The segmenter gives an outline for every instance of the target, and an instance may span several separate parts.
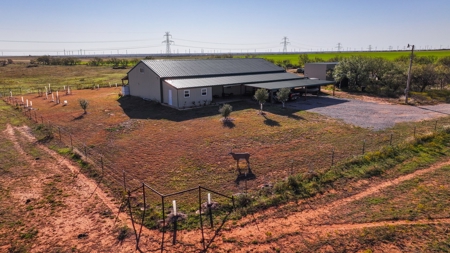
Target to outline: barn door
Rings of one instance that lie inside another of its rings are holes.
[[[169,89],[168,92],[168,104],[171,105],[172,105],[173,101],[172,103],[172,90]]]

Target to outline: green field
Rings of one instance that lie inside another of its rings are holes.
[[[333,57],[339,56],[342,57],[358,56],[375,57],[381,57],[389,60],[393,60],[401,56],[409,56],[411,51],[394,51],[390,52],[384,51],[382,52],[353,52],[327,53],[329,52],[308,54],[309,58],[313,59],[316,57],[324,59],[325,61]],[[298,63],[298,58],[299,54],[268,54],[266,55],[257,55],[258,58],[272,59],[276,61],[286,60],[290,60],[294,64]],[[435,56],[439,58],[447,56],[450,56],[450,50],[438,50],[436,51],[415,51],[415,55],[420,56]]]

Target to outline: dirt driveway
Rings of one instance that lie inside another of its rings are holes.
[[[294,109],[304,110],[314,112],[334,118],[342,120],[347,123],[366,128],[370,128],[376,130],[381,130],[387,128],[392,127],[397,123],[411,121],[429,120],[435,118],[442,117],[450,115],[450,104],[446,104],[423,106],[414,106],[374,103],[358,100],[327,97],[306,96],[294,102],[287,103],[287,106]]]

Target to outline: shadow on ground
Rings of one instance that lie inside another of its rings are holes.
[[[238,169],[239,173],[237,176],[237,178],[235,180],[236,185],[239,185],[241,181],[243,181],[245,182],[249,180],[254,180],[256,179],[256,175],[254,174],[250,168],[246,169],[242,169],[242,172],[241,169]]]
[[[301,97],[296,101],[289,103],[285,104],[290,108],[291,108],[303,110],[308,110],[321,107],[333,106],[336,105],[349,102],[349,100],[337,98],[326,96],[305,96]]]
[[[199,118],[213,116],[219,116],[219,105],[207,106],[203,106],[191,109],[181,110],[174,109],[160,104],[156,102],[144,100],[142,98],[129,96],[119,98],[118,101],[125,114],[132,119],[163,119],[178,122]],[[289,117],[289,118],[297,120],[303,120],[302,116],[294,115],[298,110],[287,108],[282,108],[281,104],[266,104],[263,109],[270,113]],[[249,109],[259,110],[259,104],[255,101],[249,100],[229,103],[233,106],[233,112]],[[223,125],[225,126],[223,127],[234,128],[235,124],[231,122]],[[277,122],[269,119],[266,124],[276,126]]]

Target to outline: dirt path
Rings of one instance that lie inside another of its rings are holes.
[[[105,205],[115,214],[119,213],[119,214],[119,218],[124,221],[129,221],[129,225],[131,226],[131,222],[126,214],[122,212],[119,212],[119,206],[115,202],[113,198],[106,195],[104,191],[98,189],[96,182],[91,179],[87,178],[84,174],[82,174],[78,166],[73,165],[71,161],[52,150],[41,144],[37,144],[39,148],[43,150],[57,161],[59,165],[67,167],[73,173],[77,175],[78,179],[85,184],[88,189],[92,190],[92,192],[89,196],[93,194],[100,198]],[[26,126],[16,128],[23,136],[27,138],[29,142],[37,142],[36,138],[31,134],[30,129]]]
[[[57,250],[64,252],[122,252],[134,252],[134,237],[129,237],[122,242],[117,239],[117,228],[121,227],[126,224],[131,228],[131,223],[126,214],[121,213],[117,222],[114,218],[118,212],[118,206],[112,198],[98,188],[95,182],[81,173],[78,167],[72,164],[69,160],[44,146],[37,143],[28,126],[18,127],[7,125],[4,136],[12,142],[14,148],[27,165],[15,168],[13,172],[17,175],[10,178],[0,178],[0,185],[11,192],[8,204],[15,207],[10,211],[12,215],[18,215],[23,223],[22,231],[37,231],[34,241],[29,252],[47,252]],[[0,246],[0,252],[7,251],[13,244],[2,242]],[[29,152],[39,153],[39,159],[35,159]],[[19,240],[15,247],[22,244],[19,239],[15,240]]]

